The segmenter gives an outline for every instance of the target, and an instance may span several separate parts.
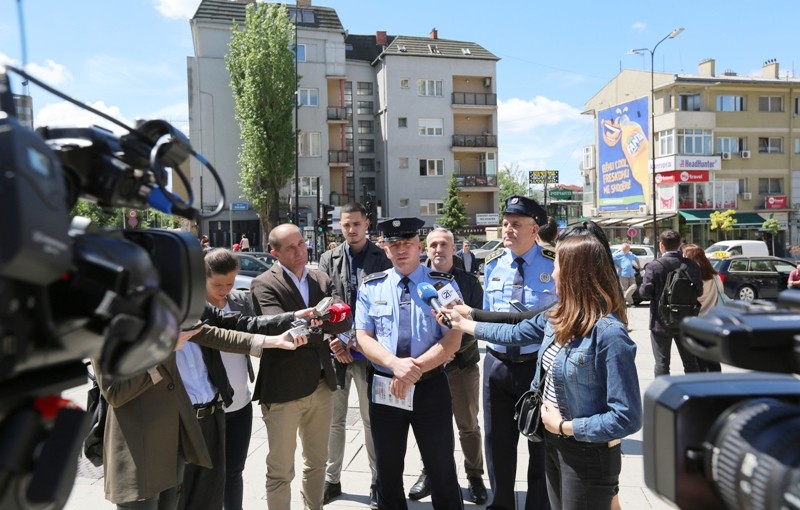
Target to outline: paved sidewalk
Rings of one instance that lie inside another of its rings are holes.
[[[342,480],[343,496],[325,507],[327,509],[366,508],[370,482],[369,466],[363,444],[363,431],[354,391],[351,396],[347,427],[347,442]],[[642,431],[623,439],[622,445],[623,457],[620,484],[621,507],[626,510],[659,509],[676,508],[654,495],[644,484],[642,449]],[[244,509],[249,510],[265,510],[266,430],[256,406],[252,439],[244,476]],[[104,497],[102,471],[82,459],[79,463],[79,470],[74,489],[66,506],[67,510],[102,509],[115,508]],[[641,390],[643,395],[653,379],[653,359],[648,326],[649,308],[642,306],[629,310],[631,336],[638,345],[637,362]],[[405,465],[405,483],[406,491],[416,481],[421,463],[413,434],[410,434]],[[527,463],[527,449],[521,439],[518,450],[517,485],[518,508],[524,508],[525,490],[524,474]],[[292,509],[302,510],[303,505],[299,494],[302,464],[298,449],[296,460],[296,477],[293,484]],[[463,467],[463,457],[456,439],[456,460],[463,492],[466,497],[466,479]],[[87,386],[71,389],[66,395],[80,403],[84,402]],[[672,365],[673,376],[683,373],[677,350],[673,346]],[[429,497],[419,502],[409,501],[409,509],[432,508]],[[465,507],[477,506],[465,500]],[[488,478],[484,477],[488,487]]]

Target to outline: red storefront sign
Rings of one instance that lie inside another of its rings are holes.
[[[772,196],[767,196],[765,200],[765,209],[783,209],[787,208],[787,195],[774,195]]]
[[[656,176],[656,184],[667,184],[693,182],[709,182],[709,171],[694,171],[684,170],[682,171],[672,171],[657,173]]]

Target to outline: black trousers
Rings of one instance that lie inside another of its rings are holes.
[[[167,489],[156,495],[146,499],[125,503],[121,503],[116,506],[117,510],[177,510],[181,488],[181,484]],[[177,479],[182,480],[186,464],[180,452],[177,464]]]
[[[517,447],[520,436],[514,416],[516,402],[529,388],[536,370],[536,359],[516,363],[500,360],[489,352],[484,358],[484,372],[483,395],[486,464],[493,495],[489,508],[495,510],[514,510],[516,506],[515,486],[517,459]],[[527,472],[527,492],[525,510],[546,510],[550,508],[547,491],[545,471],[545,450],[543,442],[533,443],[523,438],[527,443],[529,454],[529,460]]]
[[[251,402],[240,410],[225,414],[225,454],[226,466],[225,475],[224,510],[242,510],[243,502],[243,474],[251,437],[253,418],[253,408]]]
[[[197,509],[212,510],[222,510],[225,485],[225,412],[220,408],[214,414],[198,420],[210,455],[213,467],[210,469],[191,464],[186,465],[183,485],[178,506],[179,510],[193,510]]]
[[[439,510],[464,510],[461,491],[457,478],[454,451],[455,441],[452,423],[452,402],[447,376],[443,372],[438,375],[415,384],[414,411],[407,411],[395,407],[373,403],[372,398],[372,378],[370,378],[370,403],[369,408],[376,459],[377,480],[376,485],[379,507],[383,510],[404,510],[408,508],[403,483],[404,460],[407,445],[409,425],[413,430],[422,459],[430,480],[433,508]]]

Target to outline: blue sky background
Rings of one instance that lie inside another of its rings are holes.
[[[800,48],[795,35],[800,3],[795,0],[776,0],[761,7],[748,3],[677,0],[667,3],[635,2],[617,3],[576,0],[569,2],[474,2],[462,0],[314,0],[314,4],[336,8],[344,28],[355,34],[372,34],[381,29],[392,35],[427,36],[435,26],[440,38],[474,41],[501,58],[497,70],[498,79],[500,164],[519,165],[520,170],[557,169],[563,183],[580,183],[579,168],[582,147],[594,141],[592,118],[580,115],[584,103],[623,68],[649,69],[650,57],[625,54],[631,48],[650,47],[679,26],[686,29],[678,38],[661,43],[656,54],[656,71],[696,74],[698,61],[715,57],[717,73],[730,68],[741,75],[760,74],[763,61],[774,58],[780,62],[782,76],[796,76],[794,66],[800,66]],[[23,0],[30,71],[69,94],[129,122],[136,118],[165,118],[185,130],[188,123],[186,57],[193,54],[189,21],[200,0]],[[31,87],[37,124],[66,125],[101,123],[95,118],[77,111],[38,88]],[[20,64],[22,56],[17,17],[17,0],[0,0],[0,63]]]

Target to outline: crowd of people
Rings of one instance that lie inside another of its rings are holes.
[[[627,245],[613,255],[603,230],[589,221],[561,231],[536,201],[519,195],[507,198],[502,225],[503,247],[484,258],[484,282],[478,280],[478,262],[466,240],[458,250],[453,232],[435,227],[423,241],[418,233],[424,222],[416,218],[395,218],[378,222],[381,243],[370,241],[367,210],[355,202],[341,207],[342,243],[329,245],[315,269],[309,268],[309,250],[302,231],[293,224],[278,225],[269,234],[270,251],[278,262],[254,279],[249,293],[233,289],[240,263],[231,250],[218,249],[206,251],[206,310],[203,325],[181,333],[177,350],[167,360],[136,378],[120,381],[97,375],[110,407],[104,448],[106,497],[120,509],[241,509],[244,471],[253,420],[252,402],[258,402],[267,431],[266,496],[269,510],[289,510],[298,436],[302,453],[302,497],[305,508],[317,510],[341,496],[348,400],[352,389],[357,394],[370,470],[369,506],[373,509],[407,509],[407,497],[416,500],[430,496],[434,509],[464,508],[455,459],[454,419],[463,454],[468,500],[495,510],[516,509],[515,487],[519,433],[515,419],[515,403],[528,389],[543,387],[541,413],[545,434],[542,442],[527,441],[525,510],[619,508],[620,441],[642,427],[642,406],[635,359],[636,346],[629,336],[627,309],[636,286],[633,270],[645,270],[639,293],[651,302],[650,326],[657,376],[669,374],[670,351],[678,333],[659,318],[658,299],[670,270],[685,264],[695,285],[700,315],[720,300],[719,278],[700,247],[680,244],[678,233],[667,229],[659,237],[662,257],[642,268]],[[409,429],[414,434],[422,460],[418,481],[406,492],[402,477]],[[334,323],[321,321],[315,305],[327,297],[349,304],[353,318]],[[685,372],[720,371],[720,366],[700,362],[677,343]],[[438,298],[438,289],[452,290],[457,299],[432,313],[431,291]],[[477,338],[486,341],[482,381]],[[250,356],[259,358],[257,379]],[[244,235],[238,249],[250,249]]]

